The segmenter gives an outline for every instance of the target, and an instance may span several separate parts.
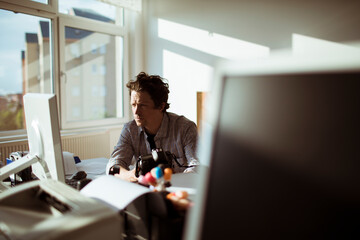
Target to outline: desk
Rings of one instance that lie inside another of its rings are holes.
[[[140,239],[181,240],[185,216],[186,212],[182,210],[180,212],[170,205],[164,194],[160,192],[154,192],[150,188],[123,180],[110,175],[102,176],[94,180],[84,187],[80,192],[87,197],[95,199],[106,204],[117,211],[122,218],[122,222],[119,227],[121,227],[121,231],[131,239],[136,236]],[[192,200],[196,193],[195,186],[198,175],[195,173],[180,173],[172,175],[171,184],[173,185],[165,190],[169,191],[186,190],[189,194],[189,199]]]
[[[60,182],[52,180],[34,181],[22,184],[5,192],[0,195],[0,223],[8,229],[6,238],[24,238],[34,240],[46,237],[51,240],[70,239],[101,239],[104,235],[108,239],[122,239],[125,233],[130,235],[135,233],[146,239],[155,236],[153,239],[177,240],[181,238],[184,218],[180,215],[174,217],[169,211],[163,197],[159,193],[153,192],[148,188],[110,176],[101,176],[92,181],[79,192],[72,188]],[[197,179],[197,173],[182,173],[172,175],[172,186],[168,191],[188,190],[190,197],[196,192],[194,187]],[[3,237],[0,232],[0,240]]]
[[[82,189],[81,192],[83,195],[100,200],[109,204],[116,208],[116,209],[121,210],[124,208],[134,200],[143,194],[151,192],[151,189],[137,184],[128,182],[117,178],[112,176],[101,176],[91,182]],[[180,173],[176,174],[173,174],[171,181],[172,186],[167,188],[166,190],[172,192],[179,190],[183,190],[188,192],[189,196],[188,198],[193,201],[196,193],[196,188],[195,188],[198,175],[197,173]]]
[[[196,193],[196,186],[199,175],[200,174],[194,173],[176,173],[178,174],[173,174],[172,177],[171,182],[172,186],[167,188],[168,191],[173,192],[180,190],[182,190],[187,191],[189,195],[189,199],[193,201]]]

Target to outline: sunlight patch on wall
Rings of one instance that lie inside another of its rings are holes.
[[[161,19],[158,19],[158,36],[161,38],[198,50],[209,54],[227,59],[242,59],[264,57],[269,56],[270,52],[270,48],[264,46],[218,34],[192,27],[184,25]]]
[[[174,53],[167,50],[163,50],[163,77],[167,79],[169,83],[170,94],[169,95],[170,111],[184,116],[195,122],[197,121],[196,91],[209,92],[211,81],[214,73],[214,69],[207,65],[199,62]]]
[[[292,52],[294,56],[311,56],[322,57],[320,56],[327,57],[338,57],[336,58],[345,57],[355,57],[360,56],[360,48],[341,43],[333,42],[325,40],[298,34],[292,34]]]

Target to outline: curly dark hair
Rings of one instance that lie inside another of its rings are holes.
[[[141,72],[136,76],[136,80],[130,80],[126,85],[127,88],[129,88],[129,93],[131,96],[131,91],[142,92],[147,92],[150,96],[151,98],[154,102],[156,108],[160,108],[163,102],[165,105],[163,111],[164,112],[168,109],[170,105],[168,102],[169,86],[165,79],[157,75],[149,75],[145,72]]]

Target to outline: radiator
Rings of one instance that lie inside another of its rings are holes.
[[[62,136],[61,138],[62,146],[62,150],[70,152],[79,157],[81,160],[94,158],[103,157],[109,158],[112,150],[115,144],[115,139],[117,139],[120,130],[113,131],[105,131],[90,133]],[[0,154],[1,160],[5,165],[6,159],[10,153],[17,151],[28,151],[28,146],[27,141],[16,141],[0,143]],[[113,135],[117,136],[114,139]]]
[[[63,151],[67,151],[72,153],[77,156],[81,159],[88,159],[93,158],[104,157],[109,158],[110,155],[109,150],[110,141],[108,132],[102,132],[104,133],[86,134],[72,136],[68,136],[62,137],[62,147]]]
[[[12,142],[0,143],[0,156],[2,164],[5,165],[6,163],[6,158],[8,158],[10,154],[10,153],[18,151],[28,151],[28,145],[27,141],[16,141]]]

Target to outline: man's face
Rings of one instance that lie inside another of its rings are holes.
[[[145,129],[150,130],[161,123],[163,112],[162,113],[162,108],[156,108],[154,102],[151,98],[149,94],[146,92],[140,92],[132,91],[131,94],[131,103],[133,115],[136,122],[137,126],[145,127]]]

